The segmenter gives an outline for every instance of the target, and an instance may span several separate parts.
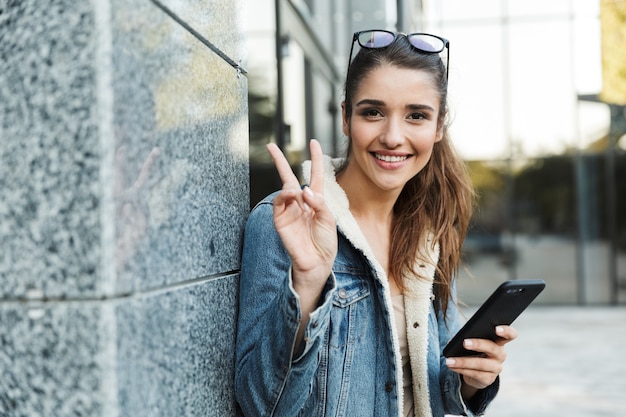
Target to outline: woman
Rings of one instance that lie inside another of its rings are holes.
[[[246,227],[240,286],[240,308],[237,340],[235,390],[237,400],[245,416],[436,416],[451,414],[481,415],[498,390],[498,378],[505,356],[503,345],[517,336],[513,327],[498,326],[499,342],[472,338],[465,344],[482,357],[443,358],[440,351],[460,327],[455,300],[454,274],[459,263],[462,242],[471,213],[473,193],[463,164],[453,153],[447,133],[446,118],[447,67],[438,54],[448,47],[446,39],[424,34],[403,35],[384,31],[363,31],[353,36],[362,48],[349,65],[342,108],[344,133],[350,141],[346,160],[338,161],[324,157],[318,141],[310,141],[311,162],[303,167],[308,186],[301,187],[282,153],[274,144],[268,146],[284,186],[281,191],[265,199],[252,211]]]

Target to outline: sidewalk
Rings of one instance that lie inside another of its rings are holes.
[[[532,306],[513,323],[519,333],[518,339],[506,347],[508,356],[501,378],[501,388],[498,396],[486,413],[486,417],[555,417],[559,416],[576,417],[626,417],[626,307],[578,307],[574,306],[560,307]]]

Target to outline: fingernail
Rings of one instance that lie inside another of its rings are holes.
[[[446,363],[447,366],[451,366],[455,365],[456,361],[453,359],[447,358],[445,363]]]
[[[504,332],[504,328],[501,326],[497,326],[496,329],[495,328],[497,334],[502,334]]]
[[[472,340],[466,339],[464,341],[464,346],[467,348],[471,347],[473,344]]]
[[[313,197],[314,195],[314,194],[310,188],[311,187],[305,186],[304,189],[304,191],[308,196]]]

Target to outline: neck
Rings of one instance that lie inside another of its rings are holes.
[[[370,187],[348,179],[345,172],[337,177],[337,181],[345,192],[349,202],[351,213],[359,220],[374,224],[390,226],[393,219],[393,209],[399,195],[399,191],[388,191],[374,190]]]
[[[362,176],[355,175],[351,175],[348,169],[337,176],[337,181],[346,194],[350,203],[350,211],[356,216],[367,219],[367,218],[383,220],[389,220],[393,218],[393,208],[400,194],[401,190],[382,190],[363,180]]]

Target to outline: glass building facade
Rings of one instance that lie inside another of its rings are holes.
[[[538,302],[562,304],[616,304],[626,302],[626,142],[626,80],[623,75],[626,59],[619,44],[626,22],[620,21],[620,2],[577,0],[527,1],[501,0],[366,0],[261,0],[249,3],[247,26],[249,89],[251,206],[281,185],[264,145],[274,141],[284,149],[296,172],[307,155],[308,139],[318,138],[326,154],[340,156],[346,143],[341,130],[342,85],[353,31],[375,28],[434,33],[450,39],[450,103],[453,140],[459,153],[467,162],[479,196],[478,205],[465,246],[465,265],[460,272],[459,288],[468,304],[481,302],[494,286],[507,279],[542,278],[548,285]]]

